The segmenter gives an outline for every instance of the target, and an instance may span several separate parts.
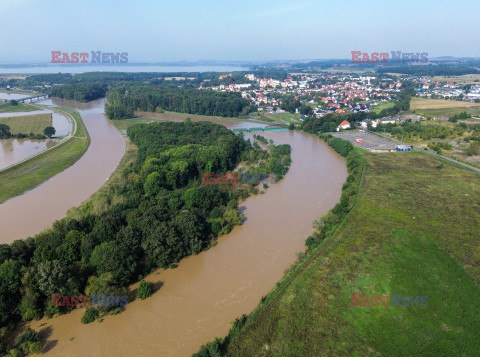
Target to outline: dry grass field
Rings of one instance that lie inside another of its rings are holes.
[[[52,125],[52,113],[46,113],[44,114],[27,115],[23,116],[9,117],[0,118],[0,124],[7,124],[10,128],[12,134],[16,134],[20,133],[24,134],[28,134],[32,133],[37,134],[43,134],[45,128]]]
[[[424,109],[434,109],[457,108],[463,108],[480,107],[480,103],[474,103],[458,101],[448,100],[435,99],[419,98],[412,98],[411,105],[411,110]]]

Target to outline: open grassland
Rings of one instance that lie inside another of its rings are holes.
[[[412,98],[411,105],[411,112],[413,112],[424,116],[437,117],[449,117],[462,112],[466,112],[474,116],[480,116],[480,103],[474,103],[458,101],[433,99],[420,98],[414,97],[416,98]]]
[[[74,137],[59,145],[34,157],[0,173],[0,203],[8,199],[18,195],[38,185],[74,164],[85,152],[89,145],[89,137],[84,125],[77,111],[66,108],[53,108],[63,114],[71,116],[76,123],[76,130]]]
[[[39,109],[37,108],[27,104],[22,103],[18,103],[17,107],[10,104],[8,104],[0,105],[0,113],[20,112],[24,112],[35,111]]]
[[[480,82],[480,74],[466,74],[468,75],[454,76],[438,76],[430,77],[431,81],[446,82],[466,83],[475,84],[479,82]]]
[[[395,102],[380,102],[381,104],[377,105],[379,106],[374,107],[373,111],[377,113],[377,114],[381,112],[382,110],[386,109],[393,108],[395,104],[393,103]]]
[[[301,114],[297,113],[286,113],[268,114],[260,112],[257,113],[253,113],[248,117],[273,124],[281,124],[300,123]]]
[[[44,114],[38,114],[21,116],[0,118],[0,124],[5,124],[9,126],[12,134],[20,134],[18,133],[28,134],[32,133],[37,134],[44,134],[44,129],[47,127],[52,125],[52,113],[46,113]]]
[[[418,109],[435,109],[456,108],[461,108],[480,107],[480,103],[475,103],[459,101],[449,100],[434,99],[420,98],[416,97],[412,98],[411,105],[411,109],[415,110]]]
[[[417,152],[404,153],[379,154],[363,153],[366,167],[357,205],[333,235],[320,244],[283,282],[248,319],[246,325],[231,341],[227,350],[228,356],[319,356],[323,355],[446,356],[452,355],[475,356],[480,350],[480,186],[480,175]],[[351,293],[367,296],[428,296],[428,306],[352,306]]]

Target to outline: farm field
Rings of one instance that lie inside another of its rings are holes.
[[[46,113],[44,114],[39,114],[20,116],[0,118],[0,124],[5,124],[9,126],[12,134],[17,134],[19,133],[28,134],[32,133],[37,134],[43,134],[45,128],[52,125],[52,113]]]
[[[414,97],[416,98],[412,98],[410,110],[411,112],[425,116],[438,117],[448,118],[449,117],[464,111],[474,116],[480,116],[480,103],[475,103],[447,100],[432,99],[420,98]]]
[[[421,109],[434,109],[457,108],[461,108],[480,107],[480,103],[474,103],[458,101],[451,100],[431,99],[424,98],[420,98],[414,97],[416,98],[412,98],[411,107],[412,110]]]
[[[480,74],[466,74],[468,75],[456,76],[437,76],[431,77],[429,78],[433,81],[445,82],[449,82],[466,83],[475,84],[480,82]]]

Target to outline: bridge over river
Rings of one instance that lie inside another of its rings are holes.
[[[22,98],[11,98],[17,102],[30,103],[36,102],[50,98],[48,94],[38,94],[40,95],[36,95]],[[3,98],[1,98],[5,100],[5,102],[1,102],[0,100],[0,106],[3,105],[9,104],[11,102],[7,99]]]

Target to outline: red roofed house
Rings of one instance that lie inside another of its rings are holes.
[[[337,128],[337,132],[338,131],[346,129],[349,129],[350,127],[350,123],[347,121],[342,121]]]

